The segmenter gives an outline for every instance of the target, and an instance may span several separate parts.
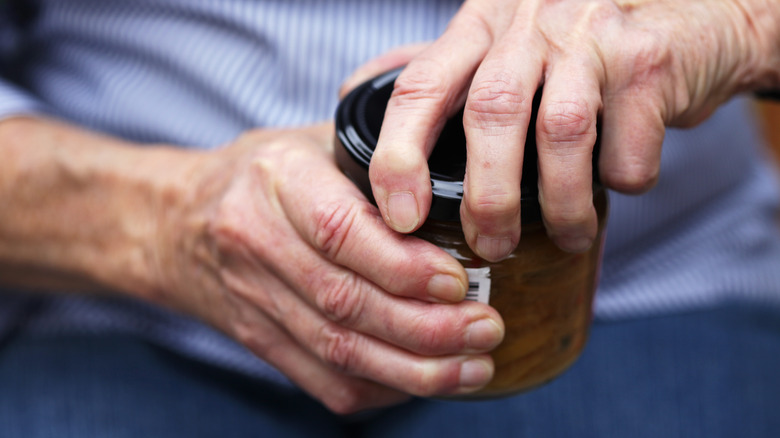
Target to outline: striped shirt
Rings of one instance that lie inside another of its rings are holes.
[[[245,130],[258,127],[297,126],[333,117],[340,82],[361,63],[397,45],[437,38],[459,6],[458,0],[125,0],[39,0],[35,2],[0,0],[0,118],[16,114],[49,114],[86,127],[142,143],[166,142],[188,148],[212,148],[230,141]],[[760,153],[761,140],[746,101],[734,100],[695,130],[669,130],[664,147],[660,180],[654,191],[636,198],[613,193],[603,268],[596,304],[596,316],[601,319],[619,319],[702,308],[734,300],[780,305],[780,240],[776,219],[780,186]],[[64,296],[43,298],[7,291],[0,295],[0,334],[14,326],[34,333],[115,332],[135,334],[199,360],[280,382],[285,378],[232,341],[192,319],[139,302],[122,299]],[[35,314],[24,313],[35,302]]]

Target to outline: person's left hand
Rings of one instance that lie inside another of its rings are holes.
[[[594,241],[598,224],[592,200],[592,153],[597,133],[597,120],[601,125],[601,150],[599,162],[601,181],[609,188],[626,193],[642,193],[653,186],[659,174],[661,144],[666,126],[690,126],[706,118],[715,108],[737,92],[764,87],[780,87],[780,2],[769,0],[467,0],[440,38],[410,61],[396,81],[370,168],[370,176],[376,201],[387,224],[398,232],[410,233],[423,224],[431,203],[431,186],[426,162],[445,120],[463,107],[468,156],[461,214],[464,234],[471,248],[484,259],[495,261],[507,256],[520,242],[520,186],[523,152],[534,93],[544,85],[536,123],[541,208],[548,234],[565,251],[584,252]]]

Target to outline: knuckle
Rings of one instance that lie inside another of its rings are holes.
[[[330,411],[338,415],[347,415],[356,413],[364,409],[365,404],[370,401],[363,391],[358,390],[348,385],[344,385],[328,393],[322,401]]]
[[[554,227],[566,228],[587,223],[590,217],[592,208],[592,201],[582,207],[571,204],[560,206],[555,206],[545,205],[544,212],[544,216],[547,223]]]
[[[302,133],[288,133],[280,137],[266,142],[259,150],[252,161],[252,166],[254,171],[262,175],[276,175],[289,168],[293,169],[297,169],[302,161],[310,160],[312,156],[311,139]]]
[[[450,393],[454,389],[458,386],[458,378],[459,372],[458,367],[453,364],[446,364],[441,361],[433,360],[423,365],[415,372],[410,374],[409,381],[411,392],[418,396],[427,397]]]
[[[589,28],[603,28],[606,23],[620,17],[623,13],[618,5],[614,1],[594,0],[590,0],[583,5],[583,11],[581,14],[581,20],[586,23],[590,24]]]
[[[413,181],[420,175],[425,175],[428,170],[426,158],[419,151],[413,150],[401,150],[401,148],[378,148],[374,154],[369,165],[369,179],[374,188],[388,184],[392,185],[392,182],[398,180]]]
[[[542,139],[558,147],[569,144],[573,146],[586,142],[595,142],[596,136],[596,116],[587,103],[571,101],[572,102],[558,102],[541,107],[538,124],[538,133]]]
[[[440,354],[446,351],[454,338],[454,332],[435,318],[425,315],[418,318],[410,323],[413,335],[413,341],[412,350],[421,354],[430,355]]]
[[[492,46],[496,36],[494,35],[492,20],[487,17],[494,18],[496,12],[488,10],[484,10],[485,5],[480,5],[473,2],[465,2],[460,13],[455,16],[452,21],[453,26],[457,26],[458,30],[463,34],[468,34],[473,42],[487,46]]]
[[[255,255],[262,258],[268,255],[268,250],[284,241],[285,236],[273,232],[272,226],[259,226],[260,222],[255,209],[247,208],[246,197],[246,187],[243,187],[244,183],[238,183],[239,187],[231,187],[223,197],[217,203],[213,211],[204,217],[202,227],[199,232],[203,233],[203,239],[206,243],[210,254],[234,253],[240,249],[250,251]],[[275,196],[271,193],[266,193],[266,198],[269,202],[269,209],[273,208],[273,200]],[[270,190],[265,187],[258,190]]]
[[[470,184],[463,200],[464,207],[479,227],[488,223],[492,223],[505,218],[512,218],[519,215],[521,193],[517,190],[511,190],[507,187],[495,185],[482,185],[473,188]]]
[[[357,203],[333,202],[316,206],[314,213],[314,221],[315,229],[313,242],[316,248],[330,257],[336,258],[351,234],[358,220],[358,216],[362,210]]]
[[[214,214],[208,220],[206,227],[207,233],[213,240],[215,248],[219,250],[232,247],[246,242],[246,230],[251,221],[244,213],[243,209],[239,207],[233,198],[227,197],[219,202]]]
[[[674,58],[670,46],[662,38],[660,33],[656,32],[647,31],[640,33],[633,38],[634,43],[633,54],[630,58],[639,72],[648,72],[652,73],[660,71],[668,67]]]
[[[625,163],[617,169],[607,172],[602,176],[604,184],[608,187],[622,193],[633,194],[639,194],[647,191],[654,187],[658,180],[660,170],[658,166],[655,166],[640,160],[635,160],[637,161]]]
[[[274,333],[274,329],[269,327],[269,324],[259,323],[253,323],[251,317],[247,318],[243,318],[243,321],[232,324],[230,333],[234,338],[247,348],[255,355],[268,361],[273,361],[280,355],[285,353],[284,343],[279,341],[279,337]]]
[[[440,78],[446,77],[446,70],[439,62],[429,58],[422,58],[417,60],[403,71],[395,81],[389,105],[404,107],[417,107],[423,105],[427,105],[431,102],[447,102],[451,97],[445,81]]]
[[[653,31],[643,31],[639,32],[633,32],[625,39],[631,42],[627,47],[620,47],[606,53],[607,64],[616,66],[613,71],[629,72],[628,76],[623,76],[624,86],[644,90],[650,90],[658,88],[665,88],[674,82],[684,80],[682,76],[684,71],[681,60],[675,51],[673,44],[664,37],[661,32]]]
[[[316,296],[316,301],[318,306],[327,318],[336,323],[343,326],[352,326],[357,322],[362,314],[364,307],[366,294],[362,292],[356,283],[355,277],[349,274],[343,274],[337,278],[325,281],[326,285]]]
[[[484,128],[488,127],[515,128],[519,120],[525,120],[529,114],[530,108],[527,104],[529,96],[521,91],[519,86],[512,80],[502,75],[482,81],[474,86],[470,93],[466,103],[464,115],[464,125],[468,128]]]
[[[359,361],[358,354],[358,339],[356,334],[330,323],[326,323],[322,327],[319,334],[322,360],[329,366],[338,372],[349,373],[356,369]]]

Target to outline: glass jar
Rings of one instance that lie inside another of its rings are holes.
[[[490,353],[495,363],[495,374],[490,383],[480,391],[456,397],[464,400],[509,395],[535,387],[551,380],[568,368],[579,356],[586,342],[592,318],[592,306],[600,265],[608,206],[607,191],[594,181],[594,203],[599,219],[598,237],[589,251],[579,254],[563,252],[548,237],[542,222],[538,198],[538,178],[534,123],[530,124],[524,158],[521,197],[522,234],[519,246],[510,256],[500,262],[490,263],[476,256],[466,243],[459,219],[459,208],[463,193],[463,177],[465,173],[465,139],[461,112],[447,122],[429,159],[433,196],[430,212],[426,221],[414,235],[432,243],[446,251],[463,265],[469,275],[469,291],[466,298],[491,305],[502,315],[506,329],[504,341]],[[394,70],[359,86],[342,101],[336,115],[337,140],[336,157],[340,168],[373,201],[367,170],[381,126],[386,105],[392,91],[393,83],[400,70]],[[539,101],[537,95],[532,122]]]
[[[586,342],[592,315],[592,303],[598,277],[607,208],[606,190],[600,189],[595,195],[594,201],[599,217],[599,237],[589,251],[579,254],[562,252],[548,237],[541,221],[523,223],[520,245],[508,258],[496,263],[487,262],[474,254],[467,244],[459,222],[427,220],[415,235],[444,249],[465,267],[469,276],[469,292],[467,298],[489,304],[501,314],[506,328],[504,341],[490,353],[495,363],[495,374],[490,383],[478,392],[458,397],[463,398],[475,398],[508,395],[535,387],[551,380],[568,368],[579,356]]]

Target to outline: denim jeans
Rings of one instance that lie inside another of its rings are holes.
[[[661,317],[595,324],[585,353],[562,377],[539,389],[513,397],[477,402],[418,400],[396,407],[347,417],[333,416],[315,401],[295,390],[280,388],[186,359],[138,339],[120,335],[60,335],[43,337],[17,334],[0,348],[0,438],[134,437],[481,437],[688,437],[780,437],[780,310],[741,307],[725,308]]]

